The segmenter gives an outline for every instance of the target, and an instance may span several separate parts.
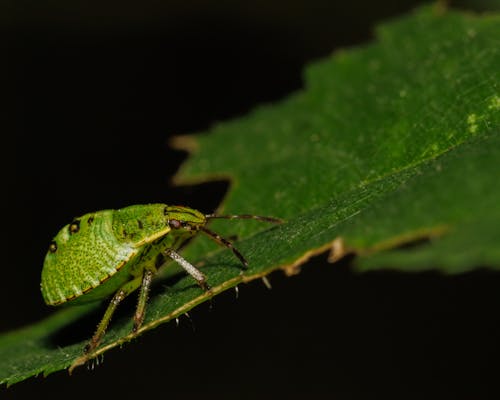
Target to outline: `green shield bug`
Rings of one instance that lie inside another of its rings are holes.
[[[247,261],[231,242],[205,227],[208,221],[215,218],[236,219],[252,219],[276,223],[282,222],[277,218],[248,215],[205,215],[198,211],[184,206],[170,206],[163,204],[149,204],[147,205],[135,205],[116,210],[105,210],[83,215],[62,228],[50,244],[44,262],[41,279],[41,291],[46,304],[55,306],[66,303],[79,304],[103,299],[112,295],[109,305],[93,336],[85,348],[83,356],[73,364],[69,371],[88,360],[93,352],[98,346],[116,308],[127,295],[139,289],[139,298],[133,321],[133,332],[138,331],[144,319],[146,304],[151,283],[161,260],[166,256],[178,263],[187,273],[193,277],[201,288],[206,291],[210,290],[204,274],[180,255],[177,251],[186,240],[200,232],[204,233],[221,245],[230,248],[246,269]]]

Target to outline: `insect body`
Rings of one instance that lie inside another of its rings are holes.
[[[59,305],[65,303],[76,304],[98,300],[114,295],[94,335],[84,350],[84,360],[97,348],[116,308],[123,299],[135,290],[139,289],[139,299],[134,318],[133,330],[136,331],[142,325],[150,285],[159,265],[166,255],[182,266],[204,290],[209,290],[205,275],[176,252],[185,241],[199,232],[203,232],[220,244],[231,249],[246,268],[247,262],[238,250],[228,241],[205,227],[208,219],[219,218],[234,219],[238,218],[253,219],[277,223],[282,221],[276,218],[247,215],[237,215],[219,216],[213,214],[205,215],[196,210],[181,206],[169,206],[161,204],[131,206],[117,210],[106,210],[83,215],[61,229],[49,246],[42,272],[41,289],[44,300],[49,305]]]

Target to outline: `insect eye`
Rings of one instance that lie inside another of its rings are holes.
[[[54,241],[52,241],[49,246],[49,252],[51,253],[55,253],[57,249],[57,243]]]
[[[75,220],[70,224],[69,229],[70,233],[73,233],[71,234],[78,232],[80,228],[79,224],[80,224],[78,220]]]
[[[181,227],[181,223],[180,221],[175,219],[172,219],[168,221],[170,227],[174,229],[179,229]]]

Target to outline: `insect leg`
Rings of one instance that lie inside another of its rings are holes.
[[[93,352],[99,344],[117,307],[125,297],[135,290],[140,286],[142,278],[138,277],[128,282],[124,285],[116,292],[111,301],[109,305],[92,338],[85,348],[84,351],[85,354],[89,354]]]
[[[248,268],[248,262],[243,256],[233,245],[233,244],[226,239],[222,237],[218,234],[206,228],[202,227],[201,226],[200,230],[214,240],[219,244],[228,248],[231,249],[235,256],[239,259],[242,264],[243,268],[246,269]]]
[[[210,286],[206,282],[206,278],[204,274],[198,269],[194,266],[172,249],[167,249],[164,254],[171,258],[181,266],[183,267],[183,269],[195,279],[200,287],[206,291],[210,291]]]
[[[145,269],[143,274],[138,303],[134,317],[133,332],[135,333],[139,329],[143,322],[145,313],[145,309],[152,280],[153,280],[154,272],[149,269]]]

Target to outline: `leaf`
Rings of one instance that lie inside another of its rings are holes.
[[[246,211],[265,213],[309,225],[312,238],[304,235],[301,239],[307,248],[321,247],[341,236],[349,250],[373,255],[357,263],[362,268],[383,267],[396,252],[373,254],[375,250],[387,249],[423,237],[449,233],[441,243],[459,238],[462,223],[468,222],[488,236],[495,233],[484,224],[491,225],[499,210],[499,197],[495,186],[499,176],[494,145],[499,130],[500,100],[498,85],[498,67],[500,59],[496,37],[500,28],[498,16],[480,18],[449,12],[442,14],[439,8],[424,8],[408,19],[402,19],[376,30],[380,43],[338,53],[335,57],[313,65],[307,70],[306,90],[295,95],[279,106],[262,107],[245,118],[215,127],[212,132],[196,137],[196,143],[189,137],[177,139],[177,146],[193,150],[193,155],[180,171],[177,182],[195,182],[226,175],[234,182],[224,212]],[[456,262],[421,265],[421,268],[435,266],[452,273],[477,266],[485,258],[458,257],[463,261],[460,268]],[[407,266],[394,258],[394,267],[405,270],[417,268]],[[198,242],[198,254],[205,253],[208,247]],[[492,267],[498,265],[498,257],[488,260]],[[222,232],[228,228],[219,223],[216,229]],[[329,225],[320,227],[323,220]]]
[[[500,98],[498,82],[500,19],[495,15],[477,17],[426,6],[407,16],[377,29],[377,42],[337,54],[308,68],[306,72],[306,88],[279,104],[261,107],[246,117],[214,126],[209,134],[179,138],[176,145],[193,150],[193,155],[177,177],[178,182],[199,181],[222,176],[231,178],[232,186],[224,207],[224,212],[265,214],[285,218],[286,224],[270,227],[251,221],[215,221],[211,227],[226,235],[239,234],[238,247],[251,264],[243,276],[231,251],[216,249],[210,241],[197,239],[183,252],[189,260],[199,260],[215,294],[283,267],[289,274],[312,255],[332,248],[331,260],[335,260],[350,252],[357,253],[356,267],[362,270],[385,268],[412,271],[433,268],[449,273],[456,273],[483,266],[500,268],[499,236],[500,208],[499,168],[500,150],[499,120]],[[65,309],[34,325],[0,337],[0,382],[11,384],[40,373],[47,374],[67,367],[80,355],[86,340],[64,345],[60,334],[97,306]],[[150,300],[144,325],[136,336],[131,335],[131,316],[114,319],[98,355],[186,312],[210,297],[198,288],[188,276],[166,282]]]

